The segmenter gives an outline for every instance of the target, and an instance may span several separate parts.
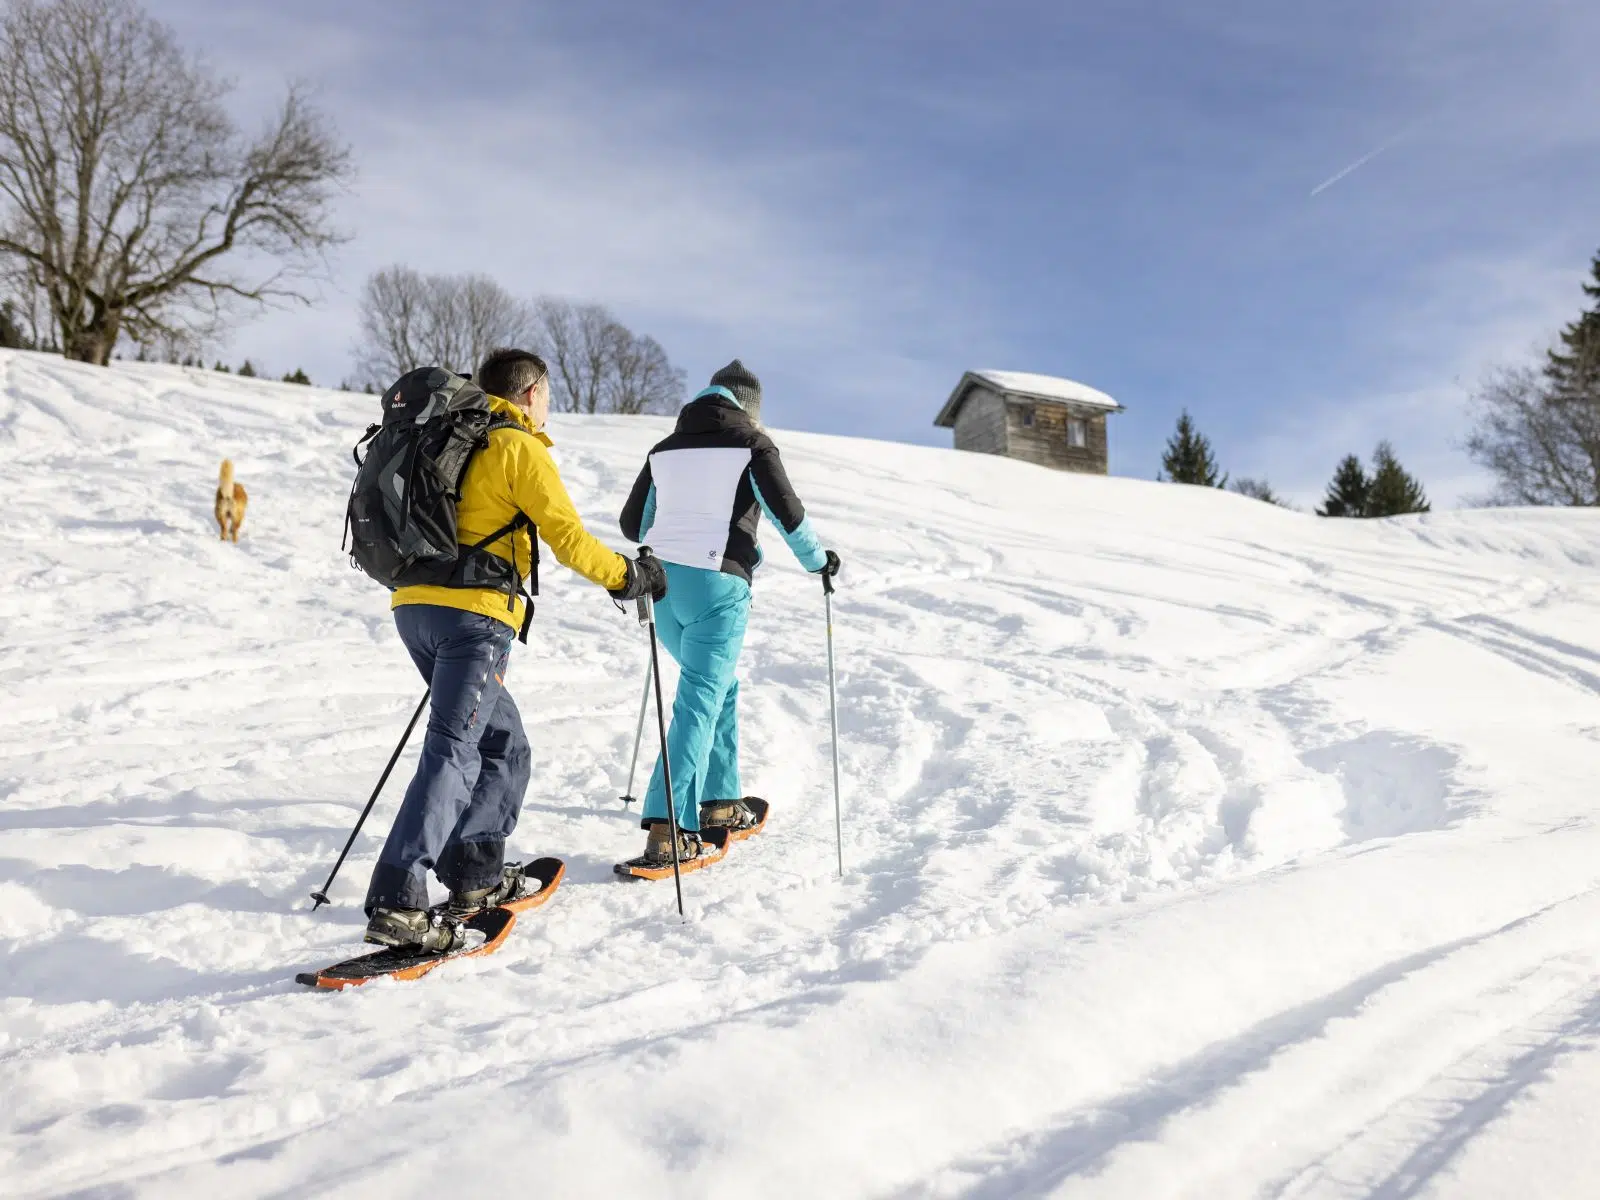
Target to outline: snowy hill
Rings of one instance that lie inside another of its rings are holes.
[[[513,655],[510,681],[534,740],[534,781],[513,850],[566,857],[568,885],[495,956],[452,965],[421,982],[312,994],[292,977],[357,947],[364,879],[414,758],[408,753],[324,911],[308,906],[422,690],[393,633],[383,592],[348,567],[338,549],[351,443],[373,415],[373,398],[162,367],[85,368],[30,354],[0,354],[0,475],[6,549],[0,589],[0,1178],[7,1196],[256,1196],[346,1191],[389,1196],[484,1195],[750,1197],[1581,1196],[1600,1178],[1600,800],[1600,512],[1484,511],[1373,523],[1320,521],[1220,492],[1083,477],[937,450],[804,435],[780,436],[797,487],[847,566],[838,605],[848,878],[834,879],[821,594],[770,535],[744,660],[746,785],[775,804],[769,831],[685,883],[692,919],[676,920],[669,886],[614,883],[609,865],[640,845],[637,820],[619,805],[647,647],[601,593],[549,563],[532,646]],[[551,430],[579,509],[614,546],[614,513],[661,420],[557,417]],[[209,506],[224,455],[252,497],[240,546],[218,543]]]

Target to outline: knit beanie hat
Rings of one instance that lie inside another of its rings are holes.
[[[753,416],[758,416],[761,402],[761,387],[759,379],[743,365],[738,358],[714,373],[710,381],[711,386],[725,387],[731,391],[742,408]]]

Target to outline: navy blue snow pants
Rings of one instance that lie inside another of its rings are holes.
[[[495,618],[437,605],[402,605],[393,614],[401,640],[433,692],[420,760],[374,871],[365,904],[369,915],[375,907],[424,908],[429,904],[427,876],[430,869],[453,891],[489,887],[501,879],[505,841],[516,825],[530,776],[531,752],[518,711],[504,684],[514,630]]]

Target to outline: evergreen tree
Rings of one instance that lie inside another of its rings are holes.
[[[1188,413],[1185,409],[1181,414],[1174,434],[1168,441],[1162,462],[1165,479],[1175,482],[1212,487],[1225,487],[1227,476],[1218,477],[1218,468],[1207,438],[1196,430]]]
[[[1427,513],[1431,508],[1420,483],[1405,470],[1398,461],[1390,444],[1386,441],[1379,443],[1373,458],[1374,469],[1363,516],[1385,517],[1411,513]]]
[[[283,382],[305,385],[311,385],[311,380],[301,368],[297,368],[291,373],[283,375]]]
[[[218,372],[227,373],[231,373],[231,368],[219,361],[218,360],[215,365],[214,370]]]
[[[246,359],[238,370],[237,374],[242,377],[248,377],[253,378],[257,376],[257,372],[250,360]]]
[[[17,349],[34,349],[33,344],[21,328],[10,301],[5,301],[0,307],[0,348]]]
[[[1357,455],[1349,454],[1340,462],[1326,492],[1323,506],[1316,510],[1317,515],[1328,517],[1365,517],[1371,484]]]
[[[1584,292],[1591,301],[1591,307],[1564,329],[1560,336],[1561,346],[1549,351],[1543,374],[1550,386],[1549,397],[1554,402],[1578,402],[1593,405],[1600,399],[1600,252],[1596,252],[1591,268],[1592,281],[1583,285]]]

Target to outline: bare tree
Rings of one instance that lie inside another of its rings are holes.
[[[550,367],[552,406],[556,411],[599,412],[606,367],[609,314],[601,305],[581,305],[553,297],[541,297],[534,303],[534,314],[542,352]]]
[[[558,411],[631,414],[671,411],[683,398],[686,374],[671,363],[664,349],[654,339],[633,333],[602,305],[575,303],[555,297],[541,297],[533,304],[539,348],[549,362],[552,378],[552,407]]]
[[[360,340],[356,348],[357,370],[364,384],[380,382],[382,387],[422,363],[421,341],[427,297],[427,281],[420,273],[402,266],[395,266],[372,273],[366,281],[360,303]]]
[[[438,365],[462,372],[472,372],[493,347],[526,343],[532,334],[529,309],[486,275],[425,275],[398,264],[375,273],[367,279],[360,306],[361,340],[357,347],[358,367],[366,381],[382,388],[407,371],[423,365]]]
[[[1474,396],[1478,420],[1465,446],[1472,457],[1494,473],[1499,487],[1490,500],[1513,504],[1600,506],[1600,253],[1595,254],[1583,291],[1591,302],[1575,322],[1568,323],[1546,355],[1542,367],[1503,368],[1490,375]]]
[[[13,0],[0,22],[0,197],[5,203],[0,249],[16,280],[44,292],[66,356],[103,365],[123,333],[141,341],[217,325],[232,302],[307,301],[302,283],[325,249],[342,239],[328,224],[334,193],[350,174],[349,154],[299,89],[291,88],[276,118],[254,142],[241,137],[221,105],[229,87],[180,50],[170,29],[151,18],[132,0]]]
[[[683,402],[686,382],[685,373],[672,365],[663,347],[651,337],[632,334],[620,325],[615,325],[612,352],[613,371],[606,390],[605,411],[631,415],[652,412],[670,412]]]
[[[1292,507],[1274,491],[1267,479],[1263,478],[1241,477],[1232,480],[1228,485],[1229,490],[1253,499],[1281,507],[1288,508]]]
[[[476,369],[494,348],[525,343],[532,334],[532,321],[527,304],[515,298],[491,278],[481,274],[471,274],[452,278],[443,290],[447,296],[443,306],[451,316],[445,327],[451,332],[456,344],[447,347],[441,340],[438,361],[458,361],[471,364],[469,369]]]
[[[405,372],[423,365],[440,365],[463,372],[472,370],[493,347],[519,345],[540,352],[551,370],[552,407],[557,411],[630,414],[669,411],[682,399],[685,377],[654,339],[632,333],[601,305],[579,304],[547,297],[526,305],[485,275],[424,274],[397,264],[369,276],[360,303],[360,339],[356,348],[358,371],[364,381],[381,388]]]
[[[1493,472],[1498,484],[1493,500],[1500,503],[1535,505],[1588,506],[1600,505],[1600,387],[1554,386],[1547,373],[1531,366],[1503,368],[1493,373],[1473,396],[1478,418],[1466,445],[1470,457]],[[1593,380],[1599,373],[1590,369],[1586,374]]]

